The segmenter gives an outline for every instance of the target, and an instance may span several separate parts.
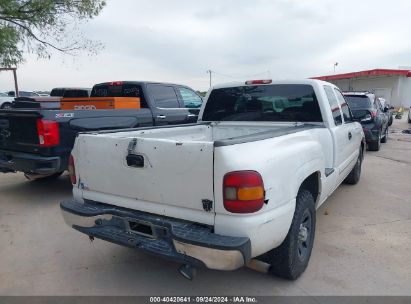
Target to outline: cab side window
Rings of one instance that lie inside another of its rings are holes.
[[[151,84],[150,83],[147,87],[154,99],[156,107],[161,108],[179,108],[179,104],[176,93],[175,94],[174,88],[170,86]]]
[[[202,100],[201,97],[196,94],[196,93],[189,89],[181,87],[176,88],[179,94],[185,108],[200,108],[202,104]]]
[[[347,123],[352,122],[353,120],[351,112],[347,103],[344,97],[340,91],[336,89],[334,89],[343,114],[344,120]]]
[[[341,125],[342,123],[342,114],[339,106],[338,101],[331,87],[326,85],[325,87],[324,85],[324,89],[326,93],[327,97],[332,113],[334,119],[335,125]]]

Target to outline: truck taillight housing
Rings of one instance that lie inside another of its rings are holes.
[[[57,122],[48,120],[41,119],[37,119],[37,132],[39,141],[39,145],[43,147],[50,147],[58,145],[60,141],[59,131],[59,127]]]
[[[244,83],[247,85],[252,85],[267,84],[271,84],[272,82],[272,80],[270,79],[266,79],[262,80],[249,80]]]
[[[76,174],[74,161],[74,157],[71,155],[70,154],[68,165],[68,170],[70,178],[72,184],[75,185],[77,181],[76,178]]]
[[[265,194],[263,181],[261,175],[255,171],[236,171],[225,174],[223,181],[223,192],[224,206],[227,211],[234,213],[252,213],[258,211],[263,207]]]

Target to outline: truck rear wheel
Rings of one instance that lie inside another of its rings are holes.
[[[308,264],[310,258],[314,240],[315,233],[316,217],[315,204],[313,196],[308,190],[300,189],[296,199],[296,207],[292,223],[286,238],[280,246],[270,251],[264,255],[263,259],[271,265],[270,272],[274,275],[288,279],[293,280],[297,279],[305,270]]]

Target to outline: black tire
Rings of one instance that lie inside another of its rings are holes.
[[[383,137],[381,139],[381,143],[386,143],[388,139],[388,126],[385,131],[385,133]]]
[[[54,180],[58,178],[62,175],[64,171],[60,172],[59,172],[49,175],[42,176],[40,175],[36,175],[28,173],[24,173],[25,178],[31,181],[49,181]]]
[[[408,116],[408,123],[411,123],[411,120]]]
[[[391,126],[393,123],[393,117],[391,114],[389,121],[388,126]]]
[[[297,279],[305,270],[309,262],[313,245],[315,235],[316,215],[315,204],[313,196],[308,190],[300,189],[296,199],[296,207],[292,223],[286,238],[280,246],[264,254],[262,260],[263,260],[271,265],[270,271],[273,275],[292,280]]]
[[[8,102],[6,102],[1,105],[1,109],[12,109],[12,104]]]
[[[358,183],[360,179],[361,174],[361,170],[363,157],[363,152],[361,147],[360,149],[359,155],[355,165],[347,177],[345,178],[344,183],[353,185]]]
[[[379,151],[380,149],[380,141],[376,142],[370,142],[368,145],[368,149],[371,151]]]
[[[381,142],[381,129],[378,135],[378,140],[373,142],[369,142],[368,145],[368,150],[373,151],[378,151],[380,150]]]

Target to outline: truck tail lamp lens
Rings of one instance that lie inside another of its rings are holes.
[[[74,157],[71,155],[70,154],[68,166],[68,170],[70,178],[72,184],[75,185],[77,181],[76,180],[76,174],[74,161]]]
[[[59,127],[57,122],[48,120],[41,119],[37,119],[37,132],[40,146],[45,147],[50,147],[58,145],[60,141],[59,131]]]
[[[224,206],[227,211],[234,213],[252,213],[261,209],[264,203],[264,184],[261,175],[255,171],[236,171],[225,174],[223,182],[223,190]]]
[[[263,80],[250,80],[245,82],[246,85],[251,85],[266,84],[271,84],[272,82],[272,80],[270,79],[267,79]]]

